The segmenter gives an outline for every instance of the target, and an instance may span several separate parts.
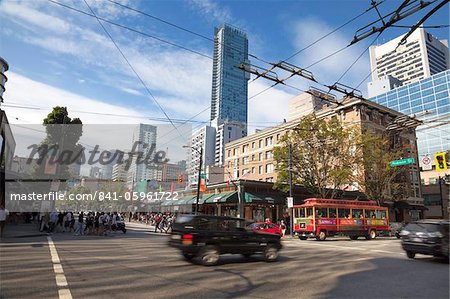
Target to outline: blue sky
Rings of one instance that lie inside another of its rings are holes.
[[[10,64],[4,107],[12,123],[40,123],[54,105],[67,105],[71,116],[80,117],[84,123],[155,123],[147,118],[165,118],[164,114],[133,73],[95,19],[67,9],[47,1],[4,1],[0,1],[1,21],[1,34],[0,55]],[[248,32],[250,53],[266,61],[275,62],[285,59],[300,49],[367,9],[370,4],[370,0],[298,1],[223,1],[201,0],[141,1],[121,0],[120,2],[207,37],[213,38],[214,27],[224,22],[232,24]],[[193,53],[129,31],[103,23],[158,102],[171,118],[187,119],[206,109],[194,120],[209,121],[212,60]],[[106,1],[86,0],[94,11],[99,16],[204,54],[212,57],[212,42]],[[258,127],[272,126],[287,117],[287,101],[300,92],[290,87],[275,87],[249,101],[249,133]],[[376,19],[376,14],[373,10],[289,61],[301,67],[305,67],[348,44],[352,39],[356,30]],[[326,84],[333,84],[354,60],[374,40],[372,36],[310,69],[319,81]],[[370,72],[368,52],[359,61],[340,82],[355,87]],[[449,25],[448,4],[427,21],[426,25]],[[382,43],[407,32],[407,28],[388,28],[376,42]],[[249,84],[249,97],[270,86],[271,82],[261,78]],[[427,8],[397,23],[403,25],[412,25],[431,9]],[[393,11],[402,1],[388,0],[378,7],[383,14]],[[311,83],[304,79],[292,78],[287,84],[306,90]],[[58,0],[62,3],[87,12],[88,8],[83,1]],[[427,30],[440,39],[449,39],[449,28]],[[91,114],[82,112],[90,112],[127,115],[131,117]],[[252,63],[264,67],[269,65],[252,58]],[[8,107],[13,105],[34,107],[38,109]],[[359,87],[365,95],[366,83]],[[279,72],[281,78],[287,75]]]

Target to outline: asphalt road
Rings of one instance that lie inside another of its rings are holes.
[[[167,246],[167,236],[153,233],[144,225],[132,224],[126,234],[116,233],[111,236],[73,236],[67,233],[54,234],[49,239],[45,236],[16,238],[12,237],[3,239],[0,248],[1,267],[0,272],[0,298],[7,298],[136,298],[449,298],[449,265],[430,257],[418,255],[414,260],[407,259],[397,239],[388,238],[369,241],[363,240],[351,241],[345,238],[331,239],[321,242],[313,240],[301,241],[297,239],[285,241],[279,260],[274,263],[266,263],[258,255],[247,258],[237,255],[223,255],[218,266],[206,267],[184,261],[178,251]]]

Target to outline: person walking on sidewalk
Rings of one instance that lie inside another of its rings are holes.
[[[5,208],[3,204],[0,207],[0,237],[3,237],[3,234],[4,228],[6,224],[6,219],[9,214],[9,211],[6,209]]]

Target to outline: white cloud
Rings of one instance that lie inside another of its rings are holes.
[[[249,104],[248,108],[249,114],[248,121],[251,126],[260,125],[263,127],[272,126],[276,123],[280,123],[288,117],[288,101],[299,93],[290,93],[277,88],[272,88],[249,100]],[[249,85],[249,98],[272,85],[267,82],[261,81],[258,79]],[[249,129],[255,128],[253,126]]]
[[[125,87],[119,87],[121,90],[130,94],[138,96],[143,96],[143,95],[140,91],[133,89]]]
[[[316,79],[320,82],[326,84],[333,84],[357,58],[367,46],[368,39],[365,45],[361,43],[354,45],[314,66],[311,69]],[[351,35],[345,35],[338,31],[319,42],[310,48],[302,52],[292,60],[299,66],[305,68],[349,44],[351,40]],[[302,49],[334,29],[324,21],[316,18],[311,17],[309,18],[303,18],[294,23],[294,47],[299,50]],[[368,53],[367,51],[343,78],[340,82],[355,88],[370,71]],[[362,84],[359,89],[365,90],[365,84]]]
[[[57,34],[65,34],[69,33],[72,27],[70,23],[53,16],[36,10],[24,4],[24,2],[19,2],[3,1],[0,5],[0,9],[5,16],[13,17],[17,21],[22,21],[34,26],[50,31]]]
[[[220,6],[216,3],[212,1],[208,0],[190,0],[190,3],[194,6],[193,8],[207,18],[213,21],[220,22],[224,22],[231,23],[232,19],[231,12],[226,7]]]
[[[38,82],[13,72],[9,71],[8,76],[7,90],[4,95],[6,105],[11,104],[32,107],[42,107],[39,109],[23,109],[4,106],[8,116],[12,116],[11,123],[29,123],[40,124],[54,106],[67,106],[70,117],[79,117],[84,123],[99,124],[109,123],[114,124],[121,123],[125,124],[142,122],[146,116],[151,116],[144,111],[139,111],[129,108],[106,103],[98,99],[89,98]],[[89,114],[73,111],[89,111],[110,114],[117,114],[134,116],[136,117],[118,117]],[[16,116],[20,120],[15,120]]]

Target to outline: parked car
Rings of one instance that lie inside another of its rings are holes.
[[[172,231],[169,245],[179,249],[184,257],[188,260],[198,257],[203,265],[211,266],[217,263],[221,254],[241,254],[247,257],[254,254],[262,253],[266,261],[271,262],[276,260],[282,246],[280,242],[280,235],[265,233],[245,229],[245,219],[220,216],[198,215],[186,214],[178,216],[172,226]]]
[[[282,232],[280,226],[276,225],[278,224],[263,222],[254,222],[247,226],[247,230],[248,229],[260,232],[265,232],[275,234],[282,235]]]
[[[413,222],[406,225],[400,233],[402,241],[402,247],[406,252],[408,258],[414,258],[416,254],[432,255],[438,257],[445,257],[448,261],[449,255],[449,226],[450,222],[447,220],[421,220]]]

